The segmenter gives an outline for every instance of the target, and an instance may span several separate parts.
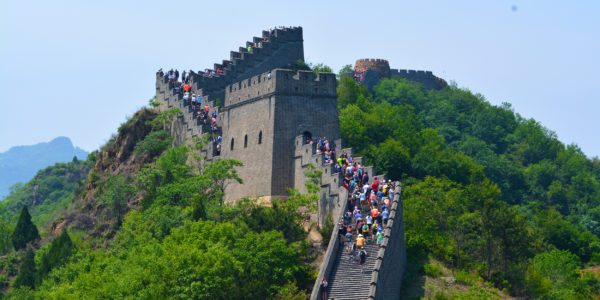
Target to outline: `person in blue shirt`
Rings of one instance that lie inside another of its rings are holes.
[[[389,216],[389,212],[386,207],[386,209],[382,212],[383,223],[386,224],[387,224],[387,223]]]
[[[355,220],[361,219],[362,218],[362,214],[360,213],[360,209],[354,216]]]

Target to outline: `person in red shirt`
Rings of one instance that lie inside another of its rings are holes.
[[[372,192],[377,193],[380,181],[379,183],[379,181],[377,177],[374,177],[373,182],[371,186]]]
[[[191,88],[191,85],[187,84],[184,84],[183,88],[184,90],[184,92],[189,92]]]

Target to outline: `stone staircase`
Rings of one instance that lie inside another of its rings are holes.
[[[210,123],[204,123],[194,112],[191,106],[189,103],[185,103],[179,94],[175,93],[174,90],[169,88],[168,84],[157,78],[157,84],[156,91],[157,99],[161,105],[161,110],[176,108],[180,109],[181,115],[174,129],[177,144],[182,144],[186,141],[191,141],[195,138],[199,137],[204,133],[211,133]],[[205,148],[200,151],[209,161],[214,155],[213,147],[217,146],[210,142]],[[213,101],[203,101],[203,105],[209,105],[209,112],[217,111],[218,114],[218,108]],[[202,99],[209,99],[202,95],[202,90],[195,92],[204,98]],[[217,134],[221,134],[221,128],[219,125]],[[219,117],[217,117],[217,124],[219,124]]]
[[[331,299],[346,299],[350,300],[361,299],[367,299],[369,291],[373,269],[375,265],[377,254],[379,246],[375,243],[365,245],[367,253],[365,264],[361,265],[356,261],[352,259],[351,255],[346,252],[344,247],[339,247],[337,253],[332,272],[328,281],[328,297]]]
[[[406,262],[406,257],[402,219],[402,205],[400,201],[400,195],[401,191],[399,182],[396,182],[397,190],[393,197],[390,218],[384,230],[384,239],[381,247],[375,243],[366,245],[368,256],[365,264],[360,268],[357,262],[350,261],[349,254],[344,251],[344,247],[340,246],[337,230],[332,233],[328,247],[310,298],[312,300],[317,300],[321,299],[320,283],[324,277],[328,282],[328,299],[390,299],[399,297],[400,284]],[[347,208],[347,202],[343,201],[338,217],[339,219]],[[380,174],[376,177],[384,179]],[[334,219],[334,224],[338,223]]]

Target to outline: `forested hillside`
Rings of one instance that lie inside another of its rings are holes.
[[[404,210],[409,262],[418,263],[424,257],[434,258],[458,270],[463,270],[484,279],[514,296],[559,299],[588,298],[600,291],[598,278],[579,272],[583,267],[600,264],[600,161],[596,158],[589,160],[576,145],[563,145],[555,134],[534,120],[523,118],[512,110],[510,105],[493,106],[480,95],[452,86],[439,91],[427,91],[418,85],[398,79],[384,79],[370,93],[347,76],[342,76],[338,90],[341,128],[344,141],[359,151],[380,169],[404,183]],[[410,287],[415,279],[415,273],[405,279],[405,286]]]
[[[315,278],[314,260],[318,251],[306,241],[305,212],[316,204],[317,195],[293,192],[286,201],[275,200],[269,208],[246,200],[231,206],[223,203],[224,184],[231,180],[241,181],[236,171],[237,160],[218,160],[208,164],[195,152],[205,141],[199,140],[192,146],[174,146],[169,131],[178,110],[161,112],[149,107],[137,113],[119,128],[118,134],[85,161],[76,160],[40,171],[32,181],[13,192],[1,206],[0,226],[0,287],[7,298],[20,299],[108,298],[245,299],[304,299]],[[501,296],[491,290],[500,289],[505,296],[548,299],[590,299],[600,293],[600,279],[588,270],[600,264],[600,160],[587,158],[576,145],[563,145],[553,133],[534,120],[520,117],[507,103],[497,108],[480,96],[452,85],[437,92],[403,80],[384,79],[370,92],[341,71],[338,88],[340,125],[345,145],[353,147],[382,173],[402,182],[409,271],[403,283],[407,298],[419,297],[488,299]],[[438,277],[449,273],[457,282],[473,289],[429,291],[421,277]],[[316,191],[311,180],[308,191]]]
[[[272,207],[262,207],[246,200],[234,205],[223,205],[223,185],[228,180],[240,180],[235,169],[239,162],[226,159],[207,164],[193,150],[202,146],[202,139],[194,146],[173,146],[169,134],[169,125],[178,114],[177,109],[156,114],[153,109],[143,109],[120,127],[119,133],[97,152],[92,153],[85,162],[75,160],[67,164],[59,164],[42,171],[29,183],[16,191],[3,203],[0,236],[3,247],[0,263],[0,286],[8,297],[16,299],[82,298],[223,299],[304,299],[304,291],[314,280],[313,268],[309,265],[314,259],[303,228],[304,215],[298,212],[298,206],[309,207],[315,196],[293,193],[286,202],[274,200]]]

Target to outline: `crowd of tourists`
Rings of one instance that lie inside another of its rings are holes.
[[[222,138],[219,134],[217,120],[217,110],[210,111],[210,107],[207,99],[203,99],[201,95],[193,93],[193,87],[191,83],[191,77],[192,71],[183,71],[181,74],[181,81],[179,81],[180,72],[176,69],[172,69],[166,72],[161,69],[156,73],[164,79],[164,83],[167,84],[174,94],[183,100],[184,106],[189,106],[194,118],[199,121],[199,125],[203,127],[204,131],[210,131],[210,140],[215,148],[214,153],[216,155],[220,155],[221,150]]]
[[[390,215],[391,203],[394,194],[395,188],[394,184],[390,180],[381,182],[378,177],[374,177],[370,185],[368,181],[369,177],[361,165],[355,162],[352,166],[348,165],[344,184],[347,188],[349,192],[348,201],[347,205],[348,209],[344,214],[343,219],[338,224],[340,243],[345,243],[349,253],[355,256],[357,250],[359,251],[360,263],[364,263],[364,259],[367,254],[364,250],[365,243],[376,243],[380,246],[383,240],[383,230],[387,223]]]
[[[337,226],[339,246],[348,254],[348,259],[360,266],[364,265],[368,257],[375,254],[367,252],[366,245],[374,243],[381,246],[384,239],[384,230],[389,220],[392,201],[395,195],[396,185],[390,180],[386,181],[376,176],[370,181],[369,174],[359,162],[355,162],[350,155],[344,153],[335,160],[335,164],[342,173],[344,180],[344,186],[348,191],[347,208]],[[322,299],[327,299],[327,281],[324,277],[320,285]]]
[[[329,141],[326,137],[320,137],[315,140],[316,141],[308,140],[307,142],[311,143],[315,142],[317,144],[316,146],[316,150],[317,154],[323,153],[324,156],[323,163],[328,165],[332,164],[336,161],[335,156],[336,155],[335,150],[335,145]],[[336,164],[335,166],[336,172],[340,171]]]

